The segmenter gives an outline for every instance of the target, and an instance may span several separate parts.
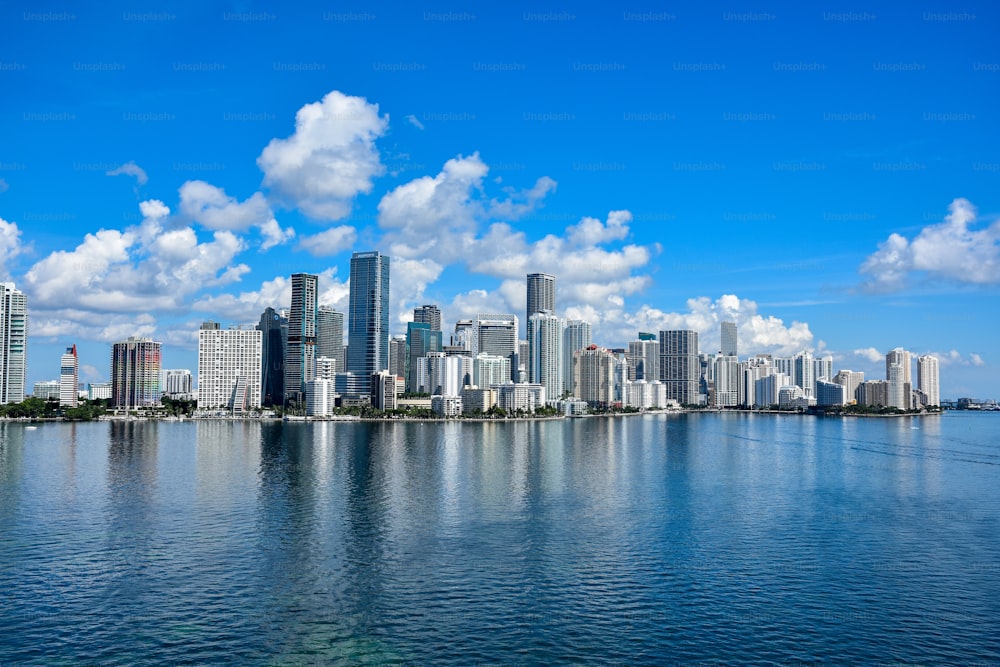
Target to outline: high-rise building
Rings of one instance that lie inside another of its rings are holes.
[[[400,335],[391,337],[389,343],[389,371],[393,376],[407,378],[407,367],[408,359],[407,340],[405,336]]]
[[[443,331],[442,327],[441,310],[435,305],[428,305],[426,304],[414,309],[414,316],[413,321],[417,323],[424,323],[428,324],[431,330],[439,331]]]
[[[802,389],[803,397],[808,398],[815,398],[815,374],[814,360],[811,351],[804,350],[794,357],[794,368],[793,383]]]
[[[504,383],[510,381],[511,375],[510,367],[511,363],[510,358],[480,353],[472,359],[472,384],[481,388]]]
[[[736,356],[728,356],[723,354],[716,357],[714,361],[714,405],[718,407],[733,407],[738,404],[739,384],[739,364]]]
[[[527,318],[538,312],[555,312],[555,276],[543,273],[527,274],[527,307],[526,314]]]
[[[472,351],[473,355],[481,353],[507,357],[512,360],[512,379],[516,379],[514,375],[517,371],[515,362],[519,351],[518,344],[518,319],[516,315],[510,314],[479,314],[473,324],[473,344]]]
[[[871,380],[861,382],[858,386],[856,393],[857,403],[861,405],[875,407],[884,407],[889,405],[889,383],[884,380]]]
[[[304,400],[305,383],[314,378],[316,350],[316,326],[318,307],[318,275],[298,273],[291,276],[292,289],[291,306],[288,315],[288,330],[284,374],[284,394],[286,399],[300,402]]]
[[[61,407],[77,407],[79,398],[79,384],[78,380],[79,370],[79,361],[75,344],[65,349],[67,351],[61,356],[60,371],[60,384],[59,403]]]
[[[404,377],[406,378],[406,389],[410,392],[417,392],[418,381],[417,372],[417,359],[424,357],[429,353],[442,351],[442,332],[438,330],[432,330],[431,325],[425,322],[408,322],[407,327],[406,343],[407,347],[407,357]]]
[[[909,409],[910,385],[905,378],[905,369],[901,364],[893,362],[888,364],[887,369],[888,394],[886,405],[903,410]]]
[[[191,371],[188,369],[168,369],[163,371],[163,394],[172,398],[188,398],[192,393],[193,380]]]
[[[737,326],[735,322],[725,321],[720,324],[721,336],[721,354],[724,356],[730,356],[734,357],[738,356],[737,330]]]
[[[546,396],[551,400],[559,399],[564,390],[562,357],[563,349],[563,321],[550,311],[540,311],[529,316],[527,327],[529,348],[528,359],[528,382],[541,384],[546,388]]]
[[[845,387],[846,401],[849,403],[857,398],[857,390],[859,386],[864,380],[864,373],[860,371],[854,371],[842,369],[834,376],[832,381]]]
[[[461,347],[471,352],[473,349],[475,334],[475,326],[473,320],[460,320],[455,323],[454,332],[451,342],[453,346]]]
[[[939,362],[935,356],[929,355],[919,356],[917,361],[918,381],[918,389],[925,394],[928,406],[940,406]]]
[[[226,409],[236,414],[261,407],[262,332],[255,328],[232,327],[228,329],[222,329],[215,322],[206,322],[199,331],[198,360],[198,409]]]
[[[830,354],[822,357],[813,359],[813,373],[814,381],[817,382],[821,379],[825,379],[827,381],[832,381],[833,375],[833,358]]]
[[[563,364],[563,391],[572,394],[574,378],[573,366],[574,352],[585,349],[592,344],[592,328],[590,323],[584,320],[577,319],[565,321],[563,333],[563,348],[562,352]],[[555,400],[559,395],[549,395],[550,399]]]
[[[285,365],[289,328],[288,318],[269,306],[262,314],[257,329],[262,333],[262,359],[261,366],[262,370],[261,387],[262,395],[261,404],[269,407],[282,402],[284,397]]]
[[[629,355],[631,366],[634,370],[634,379],[652,382],[660,380],[660,358],[659,345],[654,336],[652,340],[646,340],[640,339],[629,342]]]
[[[847,387],[839,383],[831,382],[827,380],[817,380],[816,385],[816,405],[821,406],[836,406],[848,403]]]
[[[23,402],[25,396],[26,372],[26,356],[28,325],[26,296],[10,282],[0,283],[0,404]]]
[[[328,357],[337,361],[337,373],[345,370],[344,332],[343,328],[344,322],[344,314],[330,306],[320,305],[317,310],[316,331],[316,357]]]
[[[698,403],[701,372],[697,332],[689,330],[665,330],[660,332],[659,340],[660,350],[660,377],[666,386],[668,400],[675,400],[681,405]]]
[[[111,407],[128,410],[133,408],[156,405],[160,401],[161,393],[160,379],[162,358],[161,343],[146,337],[131,337],[127,339],[113,344],[112,349],[111,379],[112,385]]]
[[[389,363],[389,305],[390,283],[390,258],[376,251],[354,252],[351,259],[350,278],[350,297],[348,318],[349,340],[347,371],[367,377],[381,370],[387,370]]]
[[[588,348],[574,352],[574,386],[573,395],[586,402],[593,407],[608,407],[615,399],[615,378],[616,356],[607,349],[600,348],[592,344]]]
[[[902,369],[903,375],[901,380],[905,383],[912,383],[911,367],[912,365],[910,352],[901,347],[897,347],[886,354],[885,360],[886,370],[886,380],[889,380],[890,364],[898,364]]]

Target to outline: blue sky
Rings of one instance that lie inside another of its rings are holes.
[[[992,3],[706,3],[694,8],[648,1],[596,8],[573,3],[303,4],[238,3],[89,5],[57,3],[6,3],[0,12],[0,272],[30,296],[29,382],[57,377],[61,349],[78,343],[85,381],[108,379],[109,343],[136,333],[164,341],[164,366],[196,369],[195,332],[200,321],[251,322],[267,305],[287,305],[291,272],[319,272],[325,302],[345,307],[350,252],[377,248],[393,257],[391,322],[400,334],[417,303],[438,303],[449,330],[456,318],[486,311],[524,312],[524,273],[544,270],[557,276],[557,310],[593,322],[597,343],[622,347],[636,332],[689,326],[702,332],[702,351],[716,351],[720,319],[738,320],[741,353],[833,353],[837,366],[884,377],[883,353],[897,346],[941,356],[942,397],[996,396],[1000,213],[1000,56],[995,39],[1000,9]]]

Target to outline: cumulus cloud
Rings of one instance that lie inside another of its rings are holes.
[[[234,258],[245,248],[241,239],[228,230],[215,231],[211,241],[200,241],[192,227],[165,228],[163,223],[169,212],[162,202],[151,200],[139,205],[146,216],[140,225],[121,230],[103,229],[86,236],[74,250],[54,252],[34,264],[24,275],[24,285],[32,300],[33,307],[45,310],[75,309],[94,312],[145,313],[155,310],[174,311],[182,308],[186,297],[205,288],[223,286],[239,280],[250,269],[246,265],[233,263]]]
[[[435,231],[466,231],[473,228],[483,208],[474,198],[477,191],[482,189],[482,182],[488,171],[488,167],[480,158],[478,152],[468,157],[459,156],[446,162],[441,172],[434,177],[428,176],[421,177],[399,186],[385,195],[378,205],[378,223],[383,229],[399,231],[402,240],[420,241],[420,236]]]
[[[394,303],[392,309],[397,315],[399,324],[405,327],[405,323],[412,320],[412,307],[419,302],[425,302],[424,293],[428,285],[436,281],[442,272],[444,267],[430,259],[420,259],[392,258],[391,265],[390,295]]]
[[[15,223],[0,218],[0,276],[5,277],[9,275],[8,268],[11,260],[21,253],[22,248],[21,243],[21,238],[22,232]]]
[[[869,348],[856,349],[852,352],[855,356],[868,361],[868,362],[875,363],[884,359],[884,353],[873,347],[867,347]]]
[[[262,236],[260,250],[263,251],[294,238],[294,229],[281,229],[264,197],[259,191],[243,202],[226,194],[224,190],[206,182],[197,180],[184,182],[179,191],[180,199],[179,209],[181,216],[211,230],[224,230],[243,232],[255,226]]]
[[[900,289],[909,281],[919,276],[966,284],[983,285],[1000,283],[1000,221],[979,230],[969,228],[977,222],[976,208],[966,199],[958,198],[953,201],[943,222],[925,227],[911,241],[896,232],[881,243],[877,251],[868,257],[858,271],[869,278],[861,286],[868,291],[892,291]]]
[[[357,194],[370,192],[373,185],[372,179],[385,173],[375,142],[388,128],[388,116],[379,116],[378,105],[370,104],[362,97],[349,96],[333,90],[320,101],[303,106],[296,114],[295,133],[284,139],[273,139],[265,148],[256,162],[264,173],[264,185],[270,189],[273,196],[286,205],[296,207],[310,217],[325,220],[340,220],[350,213],[352,200]]]
[[[148,181],[148,177],[146,172],[133,161],[128,161],[117,168],[106,172],[106,175],[111,176],[126,175],[134,177],[139,185],[145,185]]]
[[[356,229],[351,226],[337,226],[315,234],[301,238],[299,242],[299,247],[318,257],[334,255],[353,246],[357,239]]]

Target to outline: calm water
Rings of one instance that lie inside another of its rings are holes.
[[[20,424],[0,423],[0,662],[52,664],[172,662],[261,664],[685,663],[717,660],[726,663],[1000,663],[1000,415],[952,414],[920,419],[845,420],[745,415],[656,416],[505,424],[289,424],[223,423],[44,424],[31,431]]]

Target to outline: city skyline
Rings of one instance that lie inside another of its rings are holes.
[[[1000,274],[995,117],[1000,66],[989,43],[1000,9],[984,3],[955,16],[907,6],[857,14],[780,1],[765,12],[728,12],[710,7],[653,12],[588,7],[552,12],[516,5],[444,13],[411,8],[342,14],[307,5],[246,13],[205,6],[149,13],[123,3],[59,13],[12,5],[2,11],[14,29],[0,50],[0,81],[10,102],[0,114],[0,277],[26,293],[31,311],[26,386],[57,376],[59,355],[71,342],[79,347],[81,383],[107,381],[106,346],[131,335],[156,337],[173,366],[194,368],[200,321],[254,323],[266,307],[287,307],[293,272],[319,276],[319,302],[346,314],[350,253],[379,247],[393,263],[389,334],[404,334],[413,307],[435,302],[448,324],[483,313],[517,313],[523,338],[528,324],[524,274],[544,271],[556,277],[558,315],[591,322],[595,342],[623,345],[639,331],[696,329],[705,349],[716,351],[721,321],[734,321],[747,352],[833,354],[837,366],[874,374],[894,346],[940,359],[943,397],[997,395],[998,361],[991,352]]]

